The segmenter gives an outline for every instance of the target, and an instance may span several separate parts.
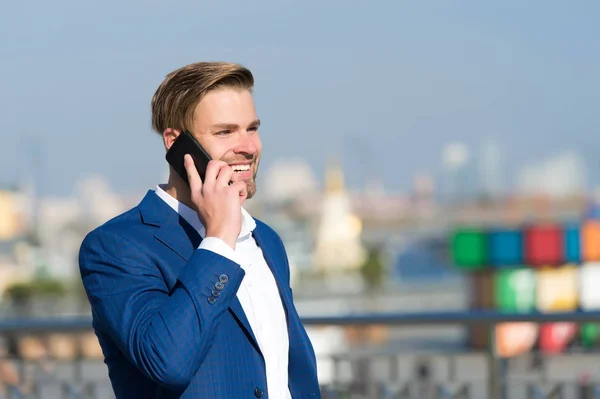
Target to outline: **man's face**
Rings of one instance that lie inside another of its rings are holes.
[[[213,159],[218,159],[228,163],[234,169],[233,182],[241,180],[246,182],[248,193],[247,198],[252,198],[257,190],[255,180],[259,164],[262,146],[258,131],[260,122],[256,114],[254,103],[251,93],[247,90],[223,88],[208,93],[197,106],[194,112],[193,135],[206,150]]]

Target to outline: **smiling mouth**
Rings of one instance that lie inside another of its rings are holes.
[[[241,173],[250,170],[250,164],[246,164],[244,165],[233,165],[232,168],[235,173]]]

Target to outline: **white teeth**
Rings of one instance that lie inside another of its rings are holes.
[[[239,172],[246,171],[250,169],[250,165],[234,165],[233,168],[234,172]]]

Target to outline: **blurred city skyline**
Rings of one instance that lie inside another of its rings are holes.
[[[495,387],[507,387],[507,398],[529,397],[533,390],[558,389],[568,397],[599,386],[600,325],[592,323],[502,323],[492,332],[460,324],[483,320],[479,311],[541,313],[599,310],[600,243],[600,74],[599,1],[401,2],[392,0],[283,2],[272,0],[215,2],[180,0],[174,3],[134,0],[125,2],[57,0],[5,2],[0,6],[0,140],[0,308],[0,389],[14,385],[57,399],[67,392],[112,397],[101,349],[93,331],[63,330],[73,317],[91,315],[78,268],[80,244],[89,231],[139,203],[146,191],[167,180],[168,169],[160,136],[150,130],[150,98],[167,73],[190,62],[222,60],[242,63],[253,71],[263,147],[256,198],[244,205],[251,214],[276,230],[285,246],[295,304],[315,348],[320,383],[326,393],[338,388],[359,394],[378,391],[397,396],[408,389],[419,398],[464,391],[480,399]],[[370,315],[379,313],[396,315],[387,322],[358,326],[343,315]],[[443,323],[456,319],[458,325],[403,324],[424,311]],[[60,318],[58,325],[21,323],[29,317]],[[309,317],[337,317],[341,324],[322,325]],[[494,336],[490,349],[483,341]]]
[[[0,47],[2,51],[0,94],[2,133],[0,184],[11,184],[29,171],[28,152],[34,143],[41,151],[37,176],[40,194],[70,195],[79,175],[103,174],[117,192],[143,191],[156,185],[167,169],[159,136],[150,131],[149,99],[165,74],[182,65],[201,60],[225,60],[239,62],[251,68],[257,78],[256,99],[264,147],[261,176],[280,159],[303,158],[320,181],[330,155],[340,154],[349,188],[363,188],[368,181],[380,179],[388,191],[411,191],[415,177],[426,173],[439,181],[445,179],[444,152],[453,143],[465,143],[472,162],[466,178],[471,189],[481,183],[480,171],[499,171],[498,185],[513,189],[551,178],[559,166],[567,164],[566,180],[573,170],[586,170],[574,185],[600,186],[596,158],[600,148],[600,117],[596,111],[600,92],[600,42],[596,25],[600,4],[592,1],[573,2],[431,3],[368,2],[369,7],[338,1],[281,5],[273,1],[225,3],[178,2],[176,8],[160,3],[109,1],[83,4],[69,0],[4,4],[0,16]],[[489,139],[502,150],[497,165],[481,166],[479,159]]]

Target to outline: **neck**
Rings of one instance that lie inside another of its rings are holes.
[[[168,183],[164,191],[180,202],[193,209],[196,209],[191,200],[191,196],[189,188],[183,179],[178,176],[173,170],[170,171]]]

